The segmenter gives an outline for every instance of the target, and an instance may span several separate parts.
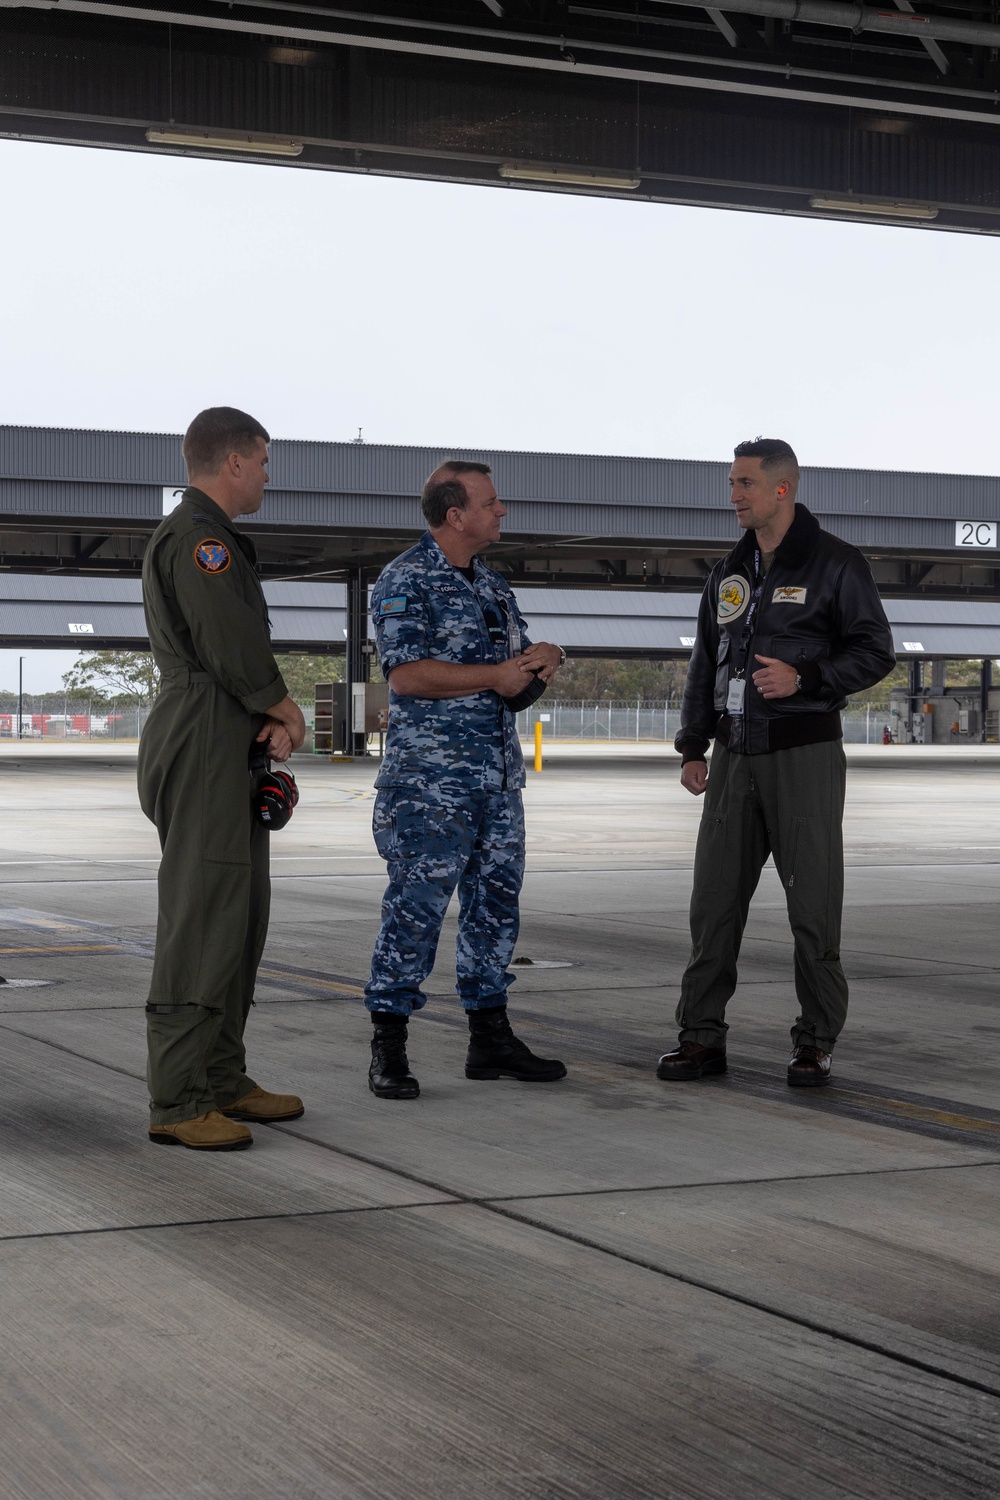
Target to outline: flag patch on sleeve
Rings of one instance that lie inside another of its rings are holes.
[[[390,598],[382,599],[380,606],[380,617],[403,614],[406,610],[408,601],[406,596],[396,596]]]

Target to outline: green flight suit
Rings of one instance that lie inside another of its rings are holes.
[[[258,576],[254,544],[210,498],[189,486],[180,504],[152,536],[143,563],[143,598],[151,648],[161,675],[161,689],[141,739],[138,762],[139,797],[143,812],[156,824],[161,846],[156,950],[147,1008],[148,1062],[151,1124],[178,1123],[234,1101],[256,1086],[246,1073],[243,1034],[266,935],[270,894],[267,831],[251,816],[248,754],[265,712],[288,694],[270,646],[267,608]]]

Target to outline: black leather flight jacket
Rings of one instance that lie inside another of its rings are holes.
[[[869,566],[860,552],[823,529],[804,505],[796,504],[793,522],[774,555],[753,620],[746,656],[743,713],[726,712],[730,680],[739,674],[740,649],[755,587],[756,534],[749,530],[727,557],[712,570],[700,604],[697,633],[683,696],[681,727],[674,742],[684,761],[703,759],[713,737],[735,753],[755,754],[842,738],[841,712],[849,695],[877,684],[895,665],[891,633]],[[795,667],[803,686],[790,697],[766,701],[752,683],[753,672],[761,668],[757,655],[776,658]]]

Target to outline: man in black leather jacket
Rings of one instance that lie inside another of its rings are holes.
[[[678,1009],[679,1047],[660,1058],[656,1076],[669,1081],[726,1071],[726,1006],[737,985],[737,961],[751,897],[769,853],[783,882],[794,941],[795,984],[801,1012],[792,1029],[793,1051],[787,1074],[789,1084],[819,1085],[829,1080],[832,1048],[847,1016],[848,992],[839,954],[843,893],[842,824],[846,771],[840,714],[849,695],[878,683],[895,665],[891,634],[869,567],[860,552],[824,530],[796,497],[800,469],[790,445],[778,439],[759,439],[738,445],[730,473],[731,500],[745,536],[713,570],[704,591],[675,746],[682,755],[682,784],[696,797],[708,790],[696,850],[691,911],[692,954],[683,978]],[[715,739],[710,777],[704,757]]]

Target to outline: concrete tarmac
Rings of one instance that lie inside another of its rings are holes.
[[[375,766],[296,759],[303,800],[290,827],[273,838],[273,921],[249,1036],[252,1070],[266,1086],[302,1092],[308,1112],[290,1125],[256,1129],[252,1151],[211,1157],[147,1144],[143,1011],[155,925],[157,841],[135,804],[133,747],[5,745],[0,750],[0,1071],[0,1319],[5,1418],[0,1423],[0,1500],[472,1500],[961,1500],[1000,1492],[1000,1096],[997,905],[1000,897],[1000,752],[851,747],[847,821],[848,876],[844,950],[853,1007],[828,1090],[789,1090],[783,1080],[795,1003],[782,889],[768,866],[751,912],[729,1033],[730,1073],[689,1085],[657,1083],[656,1055],[672,1044],[699,804],[678,787],[676,758],[657,749],[555,747],[526,791],[530,859],[511,1015],[534,1050],[566,1060],[569,1078],[549,1087],[464,1080],[465,1023],[453,990],[453,920],[447,926],[426,1009],[411,1025],[411,1062],[423,1089],[418,1102],[377,1102],[366,1089],[369,1026],[360,1002],[385,877],[369,836]]]

